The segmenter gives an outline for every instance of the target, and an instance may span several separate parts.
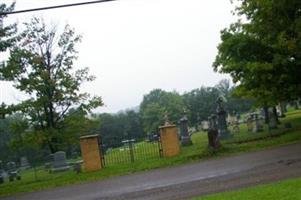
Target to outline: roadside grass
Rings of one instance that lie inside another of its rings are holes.
[[[19,193],[37,191],[48,188],[52,188],[71,184],[88,182],[103,179],[114,176],[130,174],[136,172],[159,168],[168,167],[210,159],[214,159],[219,157],[239,154],[245,152],[253,151],[299,142],[301,141],[301,110],[288,112],[286,118],[281,119],[281,123],[278,129],[273,130],[269,130],[265,126],[265,131],[258,133],[248,133],[246,125],[241,125],[239,134],[235,134],[233,138],[222,142],[222,148],[216,151],[209,150],[207,146],[208,142],[207,135],[205,132],[200,132],[192,134],[192,139],[193,145],[184,147],[181,147],[181,152],[178,156],[170,158],[161,158],[152,154],[142,160],[138,160],[133,163],[117,164],[110,165],[96,172],[86,172],[78,174],[72,171],[49,174],[42,166],[32,169],[26,170],[21,172],[22,180],[19,181],[9,182],[0,185],[0,196],[5,196]],[[290,122],[294,128],[286,129],[282,125],[286,122]],[[136,145],[151,145],[149,144],[138,144]],[[111,150],[116,152],[116,149]]]
[[[253,200],[258,199],[273,200],[277,199],[288,200],[300,200],[301,198],[301,178],[297,178],[299,179],[291,179],[270,184],[262,185],[257,186],[236,191],[219,193],[203,197],[193,198],[193,200]]]

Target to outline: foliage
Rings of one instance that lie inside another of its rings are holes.
[[[44,151],[41,151],[41,148],[37,142],[38,139],[34,133],[28,129],[28,122],[24,116],[18,113],[6,117],[5,119],[0,120],[0,159],[5,163],[9,161],[14,161],[18,163],[21,156],[25,156],[29,159],[32,164],[41,159]]]
[[[4,26],[3,23],[3,19],[7,16],[3,15],[1,16],[0,17],[0,53],[6,51],[7,48],[11,47],[14,43],[15,39],[14,36],[16,32],[16,26],[15,24],[7,26]],[[13,10],[15,5],[14,2],[12,5],[8,6],[6,4],[0,3],[0,13],[4,12],[8,12]]]
[[[240,83],[237,89],[237,94],[249,97],[253,97],[259,105],[274,105],[281,101],[288,100],[286,101],[297,99],[301,93],[301,82],[299,76],[301,73],[301,55],[300,51],[301,45],[301,2],[298,0],[293,0],[288,2],[284,0],[237,0],[238,5],[234,13],[241,17],[245,17],[245,20],[240,19],[229,27],[220,32],[222,41],[218,48],[218,54],[213,65],[214,69],[223,73],[229,73],[232,77],[234,82]]]
[[[102,105],[102,101],[100,97],[93,97],[91,98],[89,94],[80,92],[80,86],[83,82],[92,81],[95,77],[88,75],[88,68],[81,69],[74,71],[73,66],[74,61],[77,57],[77,52],[74,47],[81,40],[80,36],[75,35],[75,31],[67,25],[62,34],[59,35],[55,27],[48,29],[42,19],[34,18],[29,23],[25,23],[25,30],[19,34],[17,43],[10,48],[10,56],[8,62],[0,71],[1,74],[6,80],[14,82],[14,87],[32,97],[19,104],[14,106],[14,110],[19,110],[26,114],[30,122],[30,126],[33,127],[36,134],[41,134],[42,145],[46,145],[50,148],[51,152],[57,151],[60,147],[62,132],[61,130],[64,126],[64,120],[69,110],[73,107],[77,107],[85,112]]]
[[[177,122],[182,116],[185,108],[184,103],[180,95],[175,91],[171,92],[167,92],[160,89],[153,89],[149,94],[144,95],[143,100],[140,105],[140,112],[142,117],[144,130],[146,133],[151,134],[158,133],[158,127],[164,124],[164,116],[167,115],[169,120],[173,123],[177,123]]]
[[[67,155],[71,155],[74,152],[80,152],[79,143],[79,138],[84,135],[85,135],[98,127],[99,125],[98,121],[94,118],[90,117],[87,116],[85,111],[79,108],[75,109],[76,108],[71,108],[66,115],[64,121],[63,125],[60,129],[60,144],[59,148],[62,150],[66,151]]]
[[[193,91],[188,92],[183,95],[183,100],[185,104],[189,111],[189,120],[193,125],[197,125],[200,121],[205,120],[212,114],[215,113],[216,105],[216,101],[219,96],[220,96],[220,92],[216,88],[212,87],[200,87],[202,88],[191,90]]]
[[[99,124],[99,128],[96,129],[96,133],[100,133],[101,137],[102,137],[102,141],[106,146],[107,147],[115,147],[123,145],[121,144],[122,140],[129,139],[141,139],[145,137],[140,116],[139,113],[136,112],[132,110],[128,110],[124,112],[120,112],[116,114],[110,114],[106,113],[99,115],[98,120]]]
[[[9,141],[10,141],[12,136],[11,136],[9,131],[10,123],[10,119],[6,118],[4,119],[0,119],[0,158],[1,158],[0,160],[6,161],[9,160],[9,155],[11,155],[10,149],[9,148]]]
[[[224,79],[219,82],[216,86],[212,87],[202,87],[183,94],[183,100],[189,112],[189,120],[192,126],[197,126],[201,120],[207,120],[210,115],[216,113],[216,101],[219,96],[223,96],[225,100],[225,108],[227,112],[231,114],[238,113],[242,113],[246,112],[250,110],[252,106],[252,102],[249,100],[240,97],[236,97],[233,93],[235,87],[231,87],[228,80]]]

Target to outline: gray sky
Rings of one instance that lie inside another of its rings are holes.
[[[176,90],[181,93],[203,86],[213,86],[220,80],[229,76],[214,73],[211,66],[217,53],[216,47],[220,41],[220,30],[226,27],[236,19],[230,13],[233,7],[228,0],[209,0],[205,1],[197,0],[120,0],[115,2],[97,4],[68,8],[14,15],[7,17],[5,22],[16,22],[21,23],[29,20],[32,16],[43,17],[47,22],[63,26],[67,23],[74,27],[76,32],[83,35],[83,41],[77,48],[79,52],[79,58],[75,66],[82,67],[89,67],[91,73],[97,77],[95,81],[84,85],[82,90],[93,94],[102,96],[105,106],[96,111],[101,112],[116,112],[120,110],[137,106],[142,100],[143,96],[156,87],[168,91]],[[67,3],[81,2],[81,0],[74,1],[70,0],[17,0],[16,10]],[[10,86],[12,84],[5,82],[1,82],[1,101],[8,103],[16,102],[24,97]],[[12,1],[4,0],[5,4]]]

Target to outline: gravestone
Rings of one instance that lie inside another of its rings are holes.
[[[181,143],[183,146],[187,146],[192,145],[192,143],[191,139],[189,135],[188,128],[188,120],[184,112],[184,116],[180,119],[180,131],[181,139]]]
[[[232,128],[233,133],[238,134],[240,131],[240,126],[239,128],[240,121],[239,123],[240,117],[239,113],[238,115],[237,113],[233,119],[232,126],[233,124],[233,130]]]
[[[55,153],[54,153],[53,157],[54,157],[52,164],[52,167],[51,172],[56,172],[65,171],[70,169],[70,166],[67,164],[66,159],[66,153],[63,151],[59,151]]]
[[[229,125],[233,125],[237,123],[235,122],[239,121],[237,120],[237,116],[234,112],[234,114],[228,116],[228,120],[227,120]]]
[[[283,113],[287,112],[286,107],[286,103],[285,102],[281,102],[280,104],[279,102],[279,106],[278,104],[276,108],[278,113],[279,113],[279,117],[285,117],[285,114]]]
[[[20,168],[23,169],[29,169],[30,167],[30,165],[28,161],[27,157],[23,156],[25,157],[21,157],[20,162]]]
[[[226,118],[227,114],[222,105],[223,101],[222,97],[219,97],[216,102],[217,103],[217,107],[216,111],[217,115],[217,126],[219,137],[222,139],[226,139],[230,137],[229,131],[228,131]]]
[[[4,176],[3,175],[4,171],[2,162],[0,159],[0,184],[4,183]]]
[[[246,121],[247,123],[247,130],[248,132],[252,131],[252,126],[253,128],[252,124],[253,122],[252,118],[252,114],[249,114]]]
[[[277,129],[277,119],[272,109],[269,109],[269,124],[268,125],[269,129]]]
[[[9,179],[9,181],[19,180],[21,179],[21,175],[20,177],[19,172],[16,167],[16,163],[14,162],[8,162],[6,166]]]
[[[260,120],[259,117],[257,113],[252,113],[252,116],[251,114],[253,121],[253,125],[252,132],[255,133],[263,131],[263,128],[261,122],[260,124]]]
[[[208,146],[209,148],[214,150],[218,148],[220,145],[218,133],[217,124],[217,116],[215,115],[211,115],[208,119],[209,124],[208,133],[207,131],[208,139]]]
[[[201,124],[201,128],[203,131],[207,131],[209,128],[209,122],[207,121],[202,121]]]

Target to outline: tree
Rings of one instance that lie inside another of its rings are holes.
[[[8,48],[12,46],[14,42],[14,35],[16,32],[16,24],[5,26],[3,24],[3,19],[7,16],[5,15],[0,15],[0,53],[6,51],[7,49]],[[14,2],[12,5],[8,6],[6,4],[0,3],[0,13],[7,12],[9,12],[13,10],[15,5]]]
[[[10,133],[10,119],[8,118],[4,118],[6,119],[0,119],[0,160],[4,161],[8,161],[11,155],[10,148],[9,149],[9,144],[11,140],[12,136]]]
[[[237,113],[243,113],[248,111],[252,108],[253,104],[253,100],[252,102],[251,100],[240,96],[236,94],[237,88],[236,86],[231,86],[230,81],[226,79],[224,79],[220,81],[215,87],[225,99],[226,100],[225,105],[225,109],[226,109],[228,113],[232,114]]]
[[[143,100],[140,105],[140,111],[142,118],[143,123],[144,131],[148,133],[157,133],[159,125],[163,125],[164,115],[167,114],[170,121],[175,123],[182,117],[185,106],[183,101],[180,95],[176,92],[167,92],[160,89],[154,89],[148,94],[144,96]]]
[[[146,136],[144,132],[142,124],[142,120],[139,113],[134,111],[135,110],[128,110],[123,113],[119,114],[124,118],[125,118],[126,127],[126,131],[129,136],[129,137],[133,138],[137,140],[142,139]]]
[[[22,156],[22,152],[24,152],[24,148],[26,145],[26,134],[29,127],[28,126],[28,121],[19,113],[12,116],[10,116],[10,125],[9,129],[11,136],[10,147],[18,156],[16,157],[20,157]]]
[[[14,110],[20,110],[26,115],[35,131],[42,134],[42,142],[48,145],[52,153],[58,150],[61,142],[59,136],[63,134],[62,129],[66,115],[71,108],[77,107],[85,112],[89,112],[92,109],[102,105],[102,101],[100,97],[91,97],[89,94],[80,92],[80,87],[83,82],[94,80],[95,77],[89,75],[88,68],[73,70],[73,64],[77,57],[77,53],[75,46],[81,39],[68,24],[66,25],[63,33],[59,35],[55,27],[47,28],[42,19],[34,18],[28,23],[25,23],[25,30],[18,35],[18,40],[10,49],[10,56],[6,64],[0,71],[4,79],[14,82],[14,87],[30,96],[30,98],[14,106]]]
[[[154,103],[147,104],[147,105],[145,108],[141,109],[141,113],[144,131],[147,132],[148,135],[153,134],[157,134],[159,126],[164,124],[164,116],[167,114],[166,109],[166,108],[162,106],[157,102],[152,102]]]
[[[197,127],[202,120],[207,120],[210,115],[216,113],[216,106],[217,108],[216,102],[217,98],[221,96],[226,100],[225,104],[225,108],[227,112],[234,114],[235,113],[242,113],[246,112],[250,110],[252,106],[252,101],[239,97],[235,96],[233,93],[236,87],[231,87],[229,80],[223,79],[218,84],[213,87],[202,87],[183,94],[182,97],[185,104],[186,108],[188,108],[188,114],[190,125]]]
[[[92,131],[95,129],[99,126],[98,120],[92,117],[86,115],[88,114],[83,110],[79,108],[71,108],[66,115],[62,126],[60,129],[61,134],[60,134],[58,139],[61,141],[60,144],[60,149],[64,150],[68,154],[72,154],[72,152],[78,152],[80,151],[79,138],[84,135],[91,134],[96,134]]]
[[[125,125],[120,119],[119,121],[120,118],[116,115],[105,113],[104,113],[99,116],[100,125],[99,128],[99,132],[101,136],[102,142],[106,147],[117,147],[123,144],[121,142],[125,137]]]
[[[257,104],[263,106],[273,106],[282,101],[287,101],[297,99],[301,93],[301,82],[299,75],[301,72],[301,33],[301,2],[298,0],[285,1],[287,0],[237,0],[238,4],[235,11],[238,16],[245,17],[247,20],[240,20],[221,32],[221,37],[222,41],[218,48],[218,54],[213,65],[215,70],[224,73],[229,73],[232,77],[234,82],[239,84],[236,93],[243,96],[255,98]]]
[[[217,88],[213,87],[200,87],[202,88],[195,89],[191,91],[184,94],[183,95],[183,100],[189,112],[189,120],[191,124],[192,125],[197,127],[200,121],[205,120],[207,120],[210,115],[214,113],[215,113],[216,106],[216,102],[217,98],[221,95],[220,91]]]
[[[1,101],[0,110],[0,156],[1,160],[5,160],[5,161],[9,160],[10,154],[11,156],[9,149],[9,143],[11,139],[10,130],[9,132],[10,120],[8,119],[4,119],[6,115],[8,112],[8,107],[2,102]],[[15,24],[7,26],[4,26],[3,21],[3,20],[7,16],[3,15],[0,15],[0,55],[7,50],[7,48],[11,47],[14,41],[14,35],[16,31],[16,26]],[[0,3],[0,13],[12,11],[14,8],[14,4],[8,6],[4,3]],[[0,60],[0,70],[3,66],[3,60]],[[4,80],[3,79],[3,78],[0,72],[0,81]]]
[[[124,112],[119,112],[116,114],[111,114],[105,113],[98,116],[99,122],[99,127],[97,131],[101,135],[103,144],[107,147],[115,147],[123,145],[122,141],[124,140],[131,139],[141,140],[141,139],[145,138],[145,136],[142,125],[141,119],[139,113],[138,113],[133,110],[128,110]]]

